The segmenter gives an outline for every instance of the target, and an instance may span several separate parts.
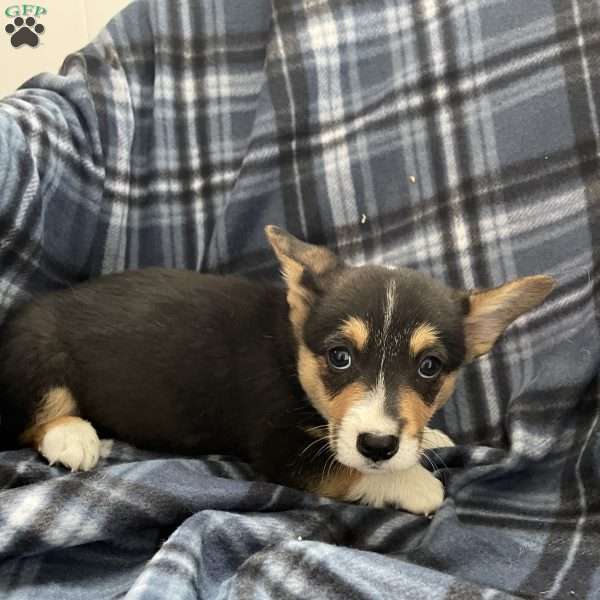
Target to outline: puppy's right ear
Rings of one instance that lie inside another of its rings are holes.
[[[309,309],[316,297],[322,293],[328,276],[337,270],[343,267],[343,263],[329,250],[324,247],[312,245],[301,241],[277,226],[269,225],[265,228],[265,233],[279,261],[288,290],[287,298],[290,309],[290,319],[297,335],[299,334],[308,314]]]

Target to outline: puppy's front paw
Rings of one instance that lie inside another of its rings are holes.
[[[358,501],[364,504],[376,507],[391,505],[415,514],[429,515],[438,510],[444,499],[444,489],[442,483],[421,465],[416,465],[408,469],[395,473],[370,474],[364,475],[352,485],[346,499],[353,501]]]
[[[48,461],[50,465],[59,463],[73,471],[88,471],[96,465],[100,457],[102,449],[100,441],[96,432],[92,425],[88,422],[76,417],[69,417],[59,421],[52,427],[53,423],[48,424],[46,432],[39,445],[38,450]]]
[[[407,470],[412,472],[406,474],[405,487],[404,493],[401,499],[402,503],[400,507],[412,513],[417,514],[429,515],[437,511],[443,503],[444,497],[444,488],[441,482],[428,470],[419,465]]]

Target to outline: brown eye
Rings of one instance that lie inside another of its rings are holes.
[[[333,369],[339,371],[348,369],[351,365],[352,359],[350,350],[344,346],[335,346],[337,347],[330,348],[327,353],[327,358],[329,366]]]
[[[442,362],[437,357],[433,356],[425,356],[421,361],[418,368],[418,372],[419,376],[425,379],[433,379],[437,377],[440,373],[442,368]]]

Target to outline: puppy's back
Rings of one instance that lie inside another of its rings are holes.
[[[0,387],[2,391],[1,443],[12,445],[31,421],[48,390],[64,387],[74,398],[77,414],[93,421],[101,432],[147,447],[195,451],[205,446],[216,452],[214,437],[223,429],[222,409],[227,409],[240,360],[265,351],[264,344],[273,325],[273,315],[285,310],[285,298],[278,288],[231,277],[203,275],[188,271],[169,269],[147,269],[102,277],[89,283],[43,296],[22,307],[9,317],[0,334]],[[231,441],[221,437],[219,445],[225,452]]]

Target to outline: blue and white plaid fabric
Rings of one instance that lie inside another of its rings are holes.
[[[449,498],[432,521],[400,512],[339,504],[258,481],[244,466],[222,459],[194,460],[151,455],[117,444],[111,457],[92,473],[67,475],[25,450],[0,454],[0,595],[4,598],[66,600],[73,598],[426,598],[600,598],[600,153],[600,5],[594,0],[195,0],[141,0],[116,17],[92,44],[67,59],[60,75],[40,75],[0,102],[0,303],[3,309],[34,294],[109,272],[152,265],[276,277],[276,268],[261,231],[266,223],[276,223],[313,242],[328,244],[351,262],[393,263],[419,268],[458,287],[489,287],[523,274],[550,273],[560,282],[547,303],[514,325],[492,353],[469,367],[437,423],[458,441],[457,448],[434,454]]]

